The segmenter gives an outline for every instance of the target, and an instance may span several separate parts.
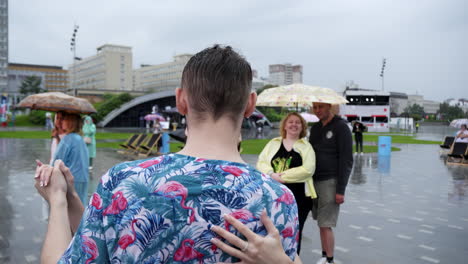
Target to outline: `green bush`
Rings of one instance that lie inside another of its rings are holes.
[[[32,110],[29,115],[29,118],[28,118],[30,122],[36,125],[45,125],[45,115],[47,111],[37,110]]]
[[[104,101],[96,104],[95,105],[97,112],[97,113],[92,115],[93,118],[98,122],[102,121],[107,114],[108,114],[112,111],[118,108],[122,105],[132,100],[134,98],[128,93],[122,93],[114,95],[110,94],[106,94],[102,97],[104,97]]]

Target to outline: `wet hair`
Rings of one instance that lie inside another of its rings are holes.
[[[465,127],[463,128],[468,129],[466,124],[463,124],[462,123],[461,128]]]
[[[305,120],[299,113],[295,112],[290,112],[292,113],[289,113],[281,120],[280,125],[280,134],[282,138],[286,138],[286,132],[285,127],[288,120],[291,116],[295,116],[298,117],[301,122],[302,128],[302,130],[299,136],[299,138],[302,138],[306,136],[307,134],[307,124]]]
[[[189,104],[194,113],[195,120],[205,120],[209,115],[215,122],[225,114],[236,123],[247,104],[248,98],[251,92],[252,80],[252,71],[249,63],[229,46],[223,47],[219,45],[214,46],[203,50],[192,57],[186,65],[183,71],[181,84],[181,88],[186,90]]]
[[[62,124],[62,129],[64,133],[68,134],[69,133],[81,133],[82,126],[83,122],[81,117],[77,114],[68,113],[64,112],[60,112],[62,121],[66,121],[70,122],[70,127],[67,131]]]

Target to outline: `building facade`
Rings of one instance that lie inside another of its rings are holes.
[[[406,93],[394,92],[390,92],[390,104],[391,116],[400,116],[408,106],[408,96]]]
[[[173,61],[161,64],[155,65],[141,65],[140,68],[133,71],[133,85],[135,91],[150,92],[159,92],[163,91],[172,90],[180,86],[182,75],[183,70],[185,66],[190,59],[194,55],[190,54],[181,54],[174,56]]]
[[[295,83],[302,83],[302,79],[303,69],[302,65],[280,64],[275,64],[273,65],[269,65],[269,83],[277,85],[287,85]]]
[[[7,93],[18,96],[20,93],[20,89],[21,85],[25,78],[32,76],[36,76],[41,78],[41,83],[40,88],[44,89],[50,92],[56,91],[63,92],[67,91],[68,83],[68,71],[59,66],[39,65],[32,64],[28,64],[10,63],[8,66],[8,84]]]
[[[7,92],[8,80],[8,70],[7,72],[8,64],[8,0],[0,0],[0,92],[3,93]]]
[[[423,106],[425,114],[437,114],[440,108],[440,102],[429,100],[423,100]]]
[[[131,92],[133,88],[132,81],[132,52],[131,47],[110,44],[106,44],[97,48],[97,54],[93,56],[74,61],[74,64],[69,66],[69,90],[74,92],[75,88],[78,96],[99,96],[105,93],[112,93]]]

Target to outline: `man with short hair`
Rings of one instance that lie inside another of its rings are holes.
[[[322,256],[316,264],[334,263],[334,236],[332,228],[336,227],[339,211],[340,204],[344,203],[344,197],[345,191],[353,164],[352,145],[352,136],[349,128],[345,121],[332,113],[332,108],[331,104],[314,102],[312,109],[315,114],[321,120],[311,127],[309,140],[316,154],[316,169],[313,177],[314,181],[314,186],[318,196],[313,206],[313,216],[317,221],[320,230],[320,234],[322,250]]]
[[[255,107],[256,94],[251,92],[252,72],[249,63],[231,48],[216,45],[198,53],[189,60],[183,71],[181,87],[176,89],[176,101],[178,110],[187,120],[187,140],[183,149],[179,152],[145,160],[126,162],[116,165],[105,174],[84,213],[81,205],[70,182],[70,174],[59,161],[54,167],[40,166],[37,171],[36,188],[51,206],[50,220],[41,256],[41,263],[109,263],[200,263],[237,262],[236,258],[224,253],[210,242],[218,236],[209,229],[215,224],[237,234],[222,216],[226,214],[238,219],[256,233],[266,235],[266,229],[260,221],[261,212],[266,209],[281,234],[281,241],[289,263],[296,258],[298,227],[297,207],[292,193],[283,185],[258,171],[243,161],[237,148],[243,118],[250,116]],[[244,252],[249,252],[249,243],[236,245]],[[42,187],[38,182],[44,182],[46,186]],[[81,225],[77,226],[82,214]],[[70,230],[75,234],[72,238]]]

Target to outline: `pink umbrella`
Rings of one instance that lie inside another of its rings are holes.
[[[316,115],[304,112],[299,114],[307,121],[305,122],[311,123],[318,122],[319,120],[319,119]]]
[[[157,120],[161,121],[165,121],[165,118],[162,116],[158,114],[149,114],[144,117],[144,119],[147,121],[153,121]]]

